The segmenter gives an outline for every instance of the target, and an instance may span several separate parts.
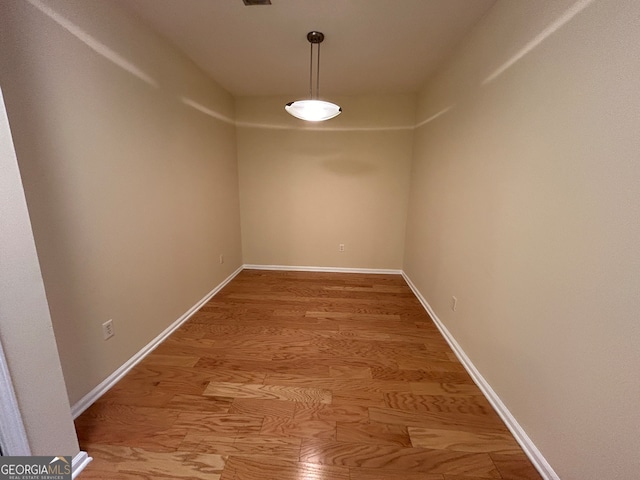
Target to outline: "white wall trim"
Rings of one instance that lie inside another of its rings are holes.
[[[81,451],[72,459],[72,479],[75,479],[93,459],[92,457],[88,456],[87,452]]]
[[[242,271],[243,267],[241,266],[173,323],[139,351],[126,362],[75,404],[72,407],[71,412],[74,419],[80,415],[113,386],[136,365],[157,347],[170,335],[193,315],[225,286]]]
[[[4,456],[30,456],[31,452],[12,382],[1,342],[0,345],[0,444]]]
[[[267,270],[290,271],[320,272],[331,273],[349,273],[372,274],[402,274],[402,270],[388,269],[351,268],[337,267],[302,266],[270,265],[245,264],[242,268],[249,270]]]
[[[490,385],[483,377],[458,343],[411,280],[406,273],[402,272],[403,277],[424,308],[433,320],[435,324],[471,377],[498,414],[535,467],[545,480],[561,480],[550,465]]]

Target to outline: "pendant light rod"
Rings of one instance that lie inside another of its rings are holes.
[[[324,39],[324,33],[316,31],[312,31],[307,34],[307,39],[310,43],[311,50],[310,53],[310,90],[309,94],[311,99],[319,99],[319,89],[320,67],[320,45]],[[317,54],[316,77],[316,82],[315,97],[313,90],[313,48],[314,44],[317,45]]]
[[[318,43],[317,50],[317,63],[316,76],[317,74],[316,83],[316,95],[315,99],[319,99],[319,88],[320,68],[320,43]]]
[[[313,43],[310,43],[310,60],[309,81],[309,98],[313,99]]]

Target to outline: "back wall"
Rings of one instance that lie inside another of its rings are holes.
[[[284,111],[284,104],[293,99],[280,97],[239,98],[236,103],[243,256],[245,264],[386,269],[400,269],[402,264],[416,98],[410,94],[389,96],[331,98],[342,106],[344,113],[329,122],[316,124],[295,119]],[[344,252],[339,251],[339,244],[345,244]]]

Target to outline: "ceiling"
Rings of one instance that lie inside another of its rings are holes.
[[[388,94],[417,92],[439,63],[493,4],[496,0],[272,0],[271,6],[245,6],[242,0],[120,0],[121,4],[174,44],[228,91],[237,96],[268,95],[304,96],[308,92],[310,49],[306,34],[313,29],[321,31],[326,35],[321,47],[320,95]]]

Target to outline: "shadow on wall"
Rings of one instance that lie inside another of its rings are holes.
[[[371,164],[360,161],[341,158],[337,159],[323,160],[322,165],[324,168],[332,173],[344,176],[362,176],[371,173],[377,169]]]

